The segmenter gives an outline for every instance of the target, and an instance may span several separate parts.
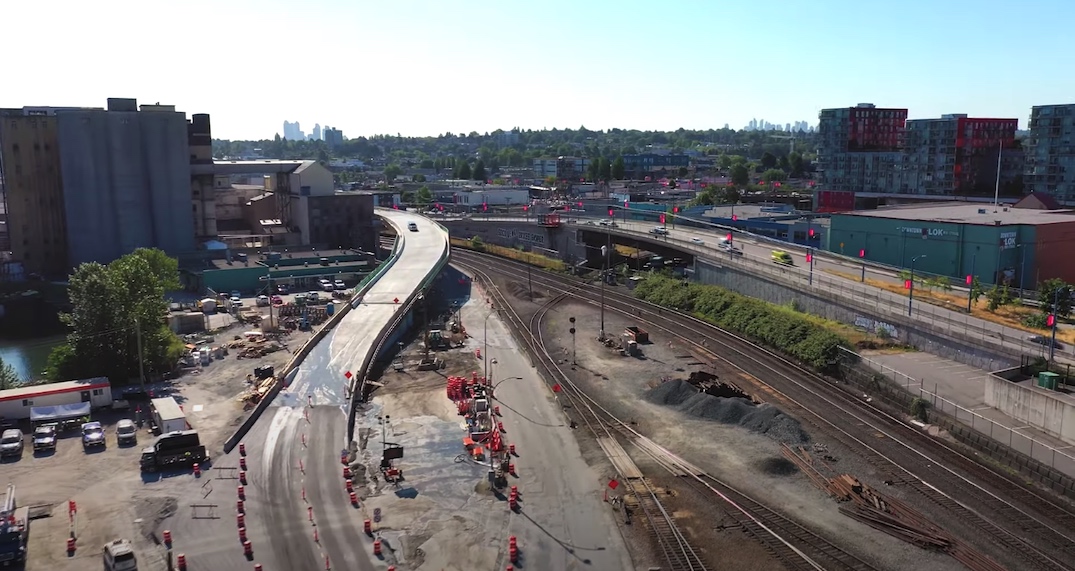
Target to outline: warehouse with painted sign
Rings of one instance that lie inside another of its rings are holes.
[[[832,214],[827,249],[840,254],[907,269],[914,259],[915,271],[948,276],[959,281],[972,274],[983,283],[1006,283],[1013,287],[1035,288],[1041,281],[1054,277],[1075,283],[1075,258],[1067,254],[1075,245],[1075,210],[1043,209],[1041,202],[1027,198],[1013,206],[972,204],[957,202],[910,205]]]

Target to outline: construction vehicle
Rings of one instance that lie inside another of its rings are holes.
[[[26,562],[29,530],[29,507],[19,508],[16,503],[15,488],[13,484],[9,484],[0,504],[0,566],[21,565]]]
[[[201,443],[197,430],[186,430],[173,432],[161,435],[153,445],[143,449],[140,461],[140,467],[143,472],[156,472],[166,469],[188,467],[196,463],[205,463],[210,459],[205,448]]]

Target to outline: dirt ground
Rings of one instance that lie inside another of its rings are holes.
[[[806,477],[787,467],[777,441],[740,427],[689,417],[679,411],[645,401],[643,395],[666,379],[686,378],[692,371],[705,370],[746,389],[750,387],[749,378],[733,371],[707,368],[685,350],[658,337],[642,347],[644,358],[623,357],[597,342],[601,319],[599,309],[591,305],[562,303],[548,313],[544,324],[545,340],[551,351],[559,351],[561,362],[580,386],[620,418],[634,423],[637,430],[720,479],[804,525],[866,561],[884,569],[960,569],[959,565],[947,557],[927,553],[855,522],[838,513],[837,505],[815,488]],[[745,541],[744,532],[728,523],[725,510],[709,498],[704,498],[663,471],[636,449],[627,448],[637,465],[658,485],[672,491],[666,501],[675,512],[678,524],[697,546],[703,546],[711,569],[777,569],[781,567],[757,541]],[[836,443],[820,442],[838,462],[836,468],[870,482],[876,471]],[[605,312],[605,331],[617,335],[632,323],[612,312]],[[512,307],[521,314],[530,315],[543,300],[531,305],[525,294],[517,293]],[[521,284],[505,281],[497,283],[507,292],[523,292]],[[574,344],[569,333],[571,316],[577,318]],[[602,455],[596,445],[590,445],[594,462]],[[638,535],[635,540],[649,542],[648,536]],[[580,441],[589,440],[583,432],[578,433]],[[577,365],[571,368],[573,349]],[[756,400],[764,401],[764,395],[753,395]]]
[[[92,453],[83,452],[77,432],[60,439],[55,453],[34,454],[29,444],[23,457],[0,464],[4,483],[15,483],[19,505],[32,506],[27,571],[79,571],[100,566],[102,546],[108,541],[120,537],[132,539],[140,560],[139,569],[164,569],[163,560],[151,534],[157,523],[175,511],[177,505],[169,478],[142,476],[138,467],[139,450],[155,438],[146,428],[140,428],[138,445],[121,447],[116,444],[114,425],[120,418],[133,418],[133,408],[140,403],[132,402],[132,412],[103,411],[94,413],[94,419],[106,424],[107,449]],[[148,386],[153,397],[173,396],[183,408],[192,427],[198,431],[211,456],[219,455],[225,439],[245,417],[244,406],[236,399],[244,390],[246,377],[258,366],[282,367],[291,357],[290,349],[299,347],[312,334],[303,332],[284,336],[281,341],[286,349],[255,359],[238,359],[236,350],[204,367],[188,368],[178,378]],[[213,345],[229,341],[247,329],[242,326],[233,326],[217,333]],[[72,531],[76,535],[78,548],[72,557],[66,553],[66,539]],[[77,517],[68,518],[68,500],[76,501]],[[141,403],[143,410],[148,409],[148,403]]]

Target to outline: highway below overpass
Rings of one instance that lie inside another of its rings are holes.
[[[645,240],[680,249],[704,260],[710,260],[747,273],[764,275],[805,291],[813,290],[875,308],[876,317],[916,321],[934,331],[945,333],[975,342],[985,347],[1003,348],[1007,353],[1037,355],[1048,353],[1044,346],[1029,339],[1032,334],[1024,330],[970,316],[964,312],[915,301],[909,316],[907,295],[884,290],[845,276],[860,276],[865,271],[866,277],[903,285],[895,271],[864,264],[827,252],[815,252],[812,272],[805,259],[806,248],[795,244],[774,242],[770,239],[722,227],[709,229],[667,224],[668,236],[658,236],[650,233],[658,224],[652,221],[622,220],[618,212],[614,227],[600,225],[600,221],[609,218],[572,218],[561,216],[566,228],[609,233],[634,239]],[[535,217],[497,217],[469,216],[467,223],[538,223]],[[771,253],[777,249],[787,252],[795,262],[793,267],[780,266],[772,262]],[[732,231],[734,245],[743,254],[732,256],[716,246]],[[1065,346],[1056,353],[1057,363],[1075,363],[1072,347]],[[451,222],[453,217],[445,217],[444,222]]]
[[[180,498],[177,516],[165,521],[186,557],[189,571],[252,569],[255,562],[264,565],[265,571],[311,569],[373,570],[385,567],[372,561],[371,542],[362,532],[363,515],[349,503],[342,476],[341,451],[346,448],[351,397],[347,372],[357,376],[409,299],[432,280],[449,261],[448,233],[438,224],[417,214],[380,208],[376,212],[399,236],[390,266],[324,336],[294,370],[286,374],[286,386],[241,440],[246,456],[241,456],[239,447],[213,461],[213,468],[191,483],[186,497]],[[238,533],[238,471],[245,460],[248,483],[244,488],[245,529],[254,555],[245,557]],[[418,226],[418,232],[407,231],[410,221]]]

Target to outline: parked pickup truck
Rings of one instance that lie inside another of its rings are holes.
[[[39,425],[34,429],[33,438],[33,447],[34,451],[55,450],[56,446],[57,432],[57,425],[53,423]]]
[[[171,432],[161,435],[152,446],[143,448],[140,460],[141,470],[145,472],[156,472],[167,469],[188,467],[196,463],[204,463],[208,461],[209,457],[205,447],[201,445],[198,432],[193,430]]]
[[[84,449],[88,449],[96,447],[105,448],[105,436],[103,427],[100,422],[95,421],[82,424],[81,428],[82,438],[82,442]]]

